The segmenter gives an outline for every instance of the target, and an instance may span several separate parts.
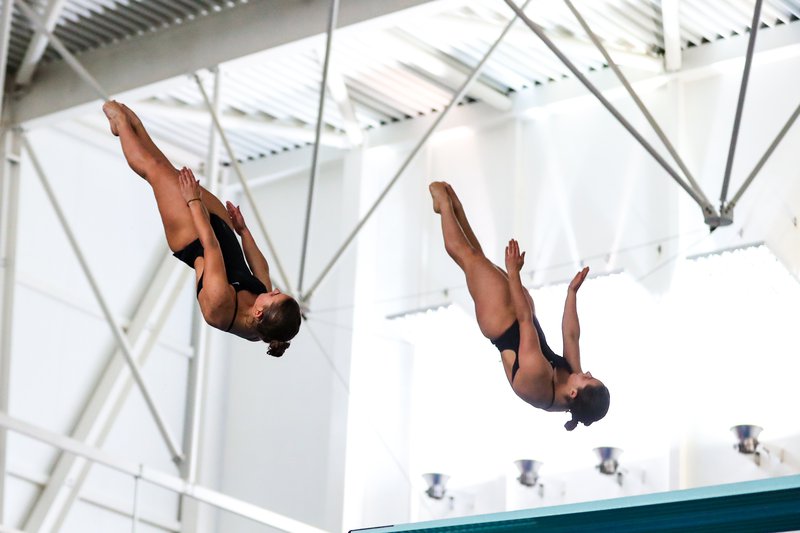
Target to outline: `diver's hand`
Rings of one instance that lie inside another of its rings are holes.
[[[568,289],[570,291],[575,292],[579,289],[586,278],[589,271],[589,267],[587,266],[577,273],[573,279],[570,283]]]
[[[240,210],[239,206],[234,206],[231,201],[227,201],[226,206],[230,220],[236,233],[241,236],[244,232],[248,230],[245,222]]]
[[[178,178],[181,195],[187,203],[196,200],[202,201],[201,195],[202,191],[198,180],[196,180],[191,170],[184,166],[179,172]]]
[[[508,245],[505,249],[505,261],[506,269],[509,274],[514,273],[519,273],[524,264],[525,252],[520,253],[519,244],[515,239],[511,239]]]

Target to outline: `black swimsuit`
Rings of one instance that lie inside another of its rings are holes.
[[[512,384],[516,374],[519,369],[519,355],[520,333],[519,321],[515,321],[501,336],[491,341],[501,353],[505,350],[511,350],[515,352],[515,360],[512,369]],[[548,345],[543,331],[536,317],[534,315],[533,322],[537,332],[542,353],[546,359],[554,369],[563,368],[572,373],[571,367],[565,358],[555,353]],[[547,409],[553,406],[555,396],[555,386],[553,383],[553,396]]]
[[[217,215],[210,214],[210,224],[219,243],[224,262],[227,280],[237,292],[244,290],[257,295],[267,292],[265,285],[253,275],[248,267],[238,240],[235,234],[229,225]],[[203,256],[204,250],[199,238],[172,255],[193,268],[197,257]],[[230,331],[234,323],[238,309],[238,298],[236,298],[233,317],[225,332]],[[197,282],[197,295],[203,289],[203,274]]]

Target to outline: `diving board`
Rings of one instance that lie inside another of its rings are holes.
[[[357,530],[373,533],[388,533],[416,531],[433,532],[479,532],[483,533],[562,532],[582,530],[623,532],[636,531],[777,531],[800,530],[800,476],[788,476],[762,480],[627,497],[525,510]]]

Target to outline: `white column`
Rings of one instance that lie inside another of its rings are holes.
[[[207,364],[213,332],[207,325],[197,305],[194,305],[192,334],[194,354],[189,367],[184,432],[184,443],[186,460],[181,466],[181,476],[189,483],[195,483],[199,480],[202,437],[202,421],[205,413],[204,402],[207,392]],[[220,136],[209,114],[208,119],[210,124],[208,156],[205,165],[205,174],[209,191],[216,195],[220,193]],[[204,515],[202,507],[193,498],[183,497],[181,508],[181,531],[188,533],[211,530],[209,527],[210,517]],[[212,100],[213,111],[219,116],[221,109],[221,90],[222,74],[219,67],[213,70],[214,78],[214,90]]]
[[[679,9],[679,0],[662,0],[661,3],[664,44],[664,67],[666,71],[671,72],[679,71],[682,66],[682,58]]]
[[[12,334],[15,276],[15,259],[17,231],[17,206],[19,194],[19,170],[20,134],[16,131],[6,131],[2,137],[2,161],[0,161],[0,188],[3,218],[0,222],[0,266],[2,266],[2,302],[0,306],[0,411],[9,412],[10,395],[11,345]],[[5,430],[0,430],[0,525],[5,519],[4,513],[7,447],[7,435]]]

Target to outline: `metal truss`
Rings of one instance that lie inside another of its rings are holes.
[[[289,294],[293,293],[292,287],[288,277],[278,257],[273,243],[269,236],[266,226],[261,216],[254,197],[245,177],[240,165],[212,103],[207,93],[199,76],[195,74],[194,78],[212,119],[218,133],[228,154],[232,166],[239,181],[246,198],[250,203],[258,225],[265,239],[270,252],[281,277],[284,287],[284,291]]]
[[[358,223],[335,253],[332,258],[322,270],[315,282],[311,285],[308,291],[300,295],[301,300],[307,304],[314,292],[318,287],[347,248],[384,199],[388,193],[441,123],[460,102],[478,77],[489,59],[511,29],[516,21],[517,17],[513,17],[507,25],[455,94],[446,108],[442,111],[410,153],[381,193],[367,212]],[[527,0],[525,6],[531,1]]]
[[[5,130],[0,134],[0,270],[0,329],[0,410],[8,410],[10,393],[11,349],[11,339],[16,268],[16,249],[19,183],[19,135]],[[3,125],[5,95],[4,90],[14,1],[6,0],[3,4],[0,14],[0,125]],[[7,471],[7,433],[0,429],[0,525],[5,520],[5,513],[2,495],[5,494]]]
[[[705,221],[713,232],[717,227],[733,224],[733,208],[749,185],[800,114],[799,105],[730,203],[725,203],[732,164],[747,84],[749,78],[762,0],[757,0],[754,12],[743,77],[726,172],[724,178],[719,212],[711,204],[692,174],[663,131],[601,42],[570,0],[564,1],[609,65],[685,176],[681,176],[617,109],[603,94],[575,65],[562,51],[556,43],[546,35],[543,29],[525,14],[527,3],[521,7],[512,0],[503,0],[514,11],[515,17],[475,70],[462,89],[417,145],[373,205],[340,247],[307,292],[301,294],[301,299],[307,303],[316,289],[349,245],[411,161],[447,113],[460,99],[494,49],[502,40],[517,18],[521,19],[634,138],[700,207]],[[671,51],[673,56],[671,60],[672,65],[679,63],[674,57],[675,52]],[[304,245],[301,264],[304,263],[306,250]]]
[[[318,169],[318,159],[320,144],[320,138],[324,122],[324,108],[332,45],[333,34],[338,16],[339,0],[331,0],[326,39],[322,78],[320,89],[318,112],[312,158],[305,219],[303,234],[298,281],[298,293],[302,295],[308,241],[310,225],[312,204],[315,182]]]
[[[23,135],[22,140],[23,146],[54,210],[73,250],[98,302],[127,363],[174,461],[179,464],[184,458],[180,447],[170,433],[162,416],[145,382],[137,363],[134,348],[120,326],[114,318],[113,313],[100,288],[81,249],[77,238],[70,225],[54,191],[47,178],[36,155],[27,139]]]
[[[194,484],[197,474],[197,454],[208,341],[197,318],[195,322],[195,356],[190,366],[189,385],[184,435],[189,461],[185,463],[185,454],[169,432],[139,369],[149,354],[186,278],[186,271],[167,254],[161,262],[160,276],[145,289],[149,291],[126,335],[116,320],[95,278],[33,148],[20,130],[16,129],[3,137],[16,139],[15,155],[3,151],[4,168],[0,174],[3,193],[2,219],[3,303],[0,309],[0,440],[0,494],[5,485],[6,430],[11,429],[50,444],[70,453],[61,455],[46,486],[26,520],[26,530],[58,529],[86,479],[90,464],[76,459],[80,457],[132,475],[135,481],[134,524],[138,516],[138,488],[141,479],[194,499],[286,531],[321,533],[318,529],[289,518]],[[183,479],[152,471],[141,465],[129,465],[108,457],[83,441],[102,443],[131,388],[118,357],[113,359],[95,388],[95,393],[86,405],[74,432],[77,439],[50,433],[8,416],[11,322],[13,299],[18,171],[20,146],[24,148],[110,327],[133,380],[138,386],[175,463],[181,466]],[[212,132],[206,171],[211,191],[216,190],[219,162],[217,143],[222,140],[248,198],[256,205],[217,116],[219,105],[219,74],[215,78],[215,103],[211,102],[199,77],[195,76],[200,91],[208,105],[217,135]],[[104,101],[111,97],[29,7],[20,1],[19,7],[33,25],[59,52],[70,67]],[[261,218],[255,209],[257,218],[288,289],[288,280],[275,254]],[[148,335],[147,324],[156,317]],[[0,525],[4,519],[0,511]]]
[[[326,533],[320,529],[238,499],[139,464],[119,459],[74,439],[51,432],[10,416],[4,412],[0,412],[0,427],[53,446],[68,453],[107,467],[131,477],[213,506],[283,531],[298,533]]]
[[[32,8],[28,6],[24,0],[19,0],[17,5],[24,14],[34,28],[41,35],[46,37],[49,44],[55,48],[70,68],[104,100],[111,100],[110,95],[83,66],[67,48],[52,32],[48,27],[47,23],[39,18]]]
[[[706,216],[712,216],[716,214],[710,204],[705,204],[700,194],[688,184],[684,180],[658,152],[644,138],[602,93],[574,64],[544,32],[542,28],[535,23],[524,13],[524,9],[519,7],[511,0],[504,0],[506,3],[573,74],[644,148],[692,198],[703,209]],[[630,93],[635,94],[629,84],[625,83]],[[614,73],[624,78],[617,68]],[[572,12],[577,12],[573,5]],[[595,43],[599,42],[596,38]],[[607,52],[603,55],[608,56]]]
[[[795,110],[731,201],[726,203],[728,189],[740,127],[742,114],[760,20],[760,16],[763,0],[756,0],[751,25],[742,78],[731,140],[722,187],[719,212],[715,210],[673,147],[613,60],[589,26],[570,0],[564,0],[566,4],[622,83],[650,124],[670,154],[684,173],[689,184],[678,174],[580,71],[547,36],[542,29],[524,13],[524,9],[516,5],[513,0],[503,0],[562,62],[611,113],[629,132],[700,206],[703,212],[705,221],[713,232],[718,227],[733,224],[733,209],[743,194],[800,114],[800,106]],[[677,16],[674,5],[668,3],[665,18]],[[670,67],[681,63],[674,58],[675,51],[671,50]],[[673,34],[671,43],[674,50],[674,38]]]
[[[224,9],[210,17],[198,17],[189,24],[182,24],[149,34],[143,39],[124,39],[110,46],[86,51],[79,56],[83,66],[97,77],[100,86],[112,94],[117,95],[162,82],[183,81],[187,73],[199,71],[268,49],[307,39],[321,33],[324,10],[331,0],[270,0],[245,2],[232,9]],[[14,104],[15,120],[28,126],[47,123],[55,117],[76,116],[94,106],[95,90],[81,81],[72,68],[60,62],[51,62],[38,67],[36,80]],[[348,0],[341,5],[338,22],[343,26],[358,24],[376,27],[385,27],[386,16],[409,8],[438,11],[437,2],[430,0]],[[172,61],[153,61],[165,53],[169,49]],[[225,30],[225,39],[210,38]]]
[[[127,328],[128,337],[138,349],[136,362],[141,368],[148,361],[163,326],[167,321],[180,292],[190,277],[189,272],[176,262],[169,252],[163,252],[154,271],[141,288],[142,296]],[[129,396],[134,384],[130,374],[125,372],[125,363],[118,348],[109,353],[106,367],[92,388],[92,392],[70,433],[71,438],[93,447],[102,446],[124,404]],[[59,530],[71,507],[78,497],[88,475],[91,464],[73,455],[63,453],[57,460],[48,480],[25,520],[24,527],[27,531]]]
[[[0,161],[0,213],[0,266],[2,266],[2,283],[0,287],[2,298],[0,305],[0,410],[8,410],[10,393],[11,351],[11,340],[13,324],[13,313],[16,278],[16,252],[19,187],[19,158],[20,146],[19,133],[6,131],[0,138],[2,157]],[[7,435],[5,430],[0,430],[0,495],[4,494],[7,475]],[[5,520],[2,502],[0,500],[0,525]]]
[[[30,83],[34,73],[46,50],[49,38],[47,33],[35,33],[30,42],[15,77],[15,85],[23,86]],[[49,0],[44,10],[44,17],[40,24],[49,32],[52,32],[56,26],[67,0]],[[25,0],[17,0],[22,4]],[[20,8],[24,10],[27,6]]]

